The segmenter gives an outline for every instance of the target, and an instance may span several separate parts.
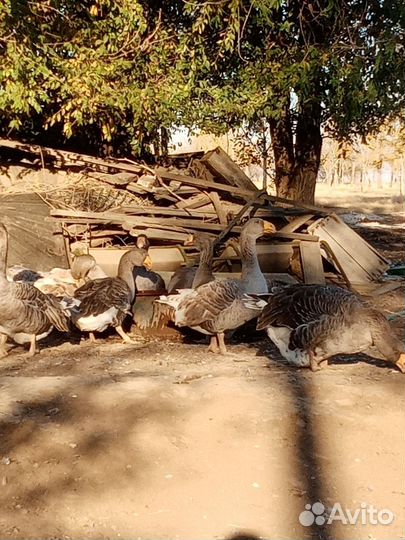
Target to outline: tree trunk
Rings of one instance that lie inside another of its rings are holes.
[[[295,162],[294,154],[292,122],[290,114],[290,103],[288,99],[280,119],[276,120],[272,118],[268,119],[270,129],[275,165],[275,183],[278,196],[288,197],[290,181]]]
[[[305,106],[299,113],[296,130],[295,153],[295,166],[290,184],[290,193],[293,199],[313,204],[314,200],[317,175],[319,170],[322,146],[322,139],[320,127],[321,119],[321,112],[319,104],[315,103]]]
[[[301,109],[298,115],[296,128],[295,145],[293,141],[293,127],[288,103],[280,120],[276,121],[273,118],[269,120],[272,138],[272,143],[275,161],[277,195],[299,201],[314,204],[316,181],[320,163],[322,144],[322,138],[320,129],[321,117],[320,105],[316,103],[305,104]]]

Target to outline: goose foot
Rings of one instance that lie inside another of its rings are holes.
[[[117,332],[125,343],[132,344],[137,343],[123,330],[121,325],[120,325],[115,328]]]
[[[210,344],[208,348],[208,351],[214,353],[214,354],[218,354],[219,350],[217,339],[217,337],[216,335],[212,335],[210,340]]]
[[[30,347],[27,356],[29,357],[33,357],[38,351],[36,339],[36,335],[32,335],[30,339]]]

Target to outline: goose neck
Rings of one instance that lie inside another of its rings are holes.
[[[123,260],[121,259],[118,270],[118,277],[124,281],[128,286],[130,290],[131,294],[131,301],[133,301],[135,297],[135,283],[133,271],[134,265],[129,261]]]
[[[251,279],[251,277],[261,273],[257,255],[256,246],[256,236],[251,235],[247,234],[242,231],[240,242],[241,258],[242,263],[241,278],[242,281],[247,281]]]
[[[203,247],[200,254],[200,258],[199,265],[196,272],[193,284],[195,287],[194,283],[199,283],[201,277],[207,274],[212,272],[213,256],[213,246],[214,245],[210,244]]]

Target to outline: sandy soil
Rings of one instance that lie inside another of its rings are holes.
[[[405,462],[404,457],[405,377],[384,362],[362,355],[337,359],[317,374],[287,367],[267,339],[248,340],[235,334],[228,358],[207,354],[203,342],[183,343],[141,342],[136,346],[121,344],[113,335],[95,344],[57,341],[48,342],[36,358],[28,359],[17,346],[0,363],[0,538],[87,539],[193,539],[228,538],[245,530],[257,537],[277,539],[319,538],[328,539],[405,539]],[[329,512],[335,503],[354,512],[364,504],[391,511],[395,516],[391,525],[341,524],[302,526],[298,518],[306,505],[321,501]],[[404,258],[398,235],[364,227],[361,232],[377,246]],[[403,310],[404,288],[373,299],[380,308],[393,312]],[[391,321],[397,335],[404,335],[403,317]]]
[[[404,377],[381,361],[362,356],[336,360],[318,374],[285,366],[267,339],[230,347],[232,355],[225,358],[207,354],[203,345],[153,342],[125,346],[112,336],[94,345],[65,343],[43,348],[39,356],[29,360],[18,347],[0,363],[0,396],[0,530],[2,538],[221,538],[246,530],[265,538],[403,538],[405,517],[404,404]],[[333,525],[302,527],[297,519],[305,504],[319,501],[329,508],[336,502],[353,511],[364,503],[391,510],[396,516],[392,525]],[[399,294],[388,302],[400,304]],[[403,325],[397,321],[397,332],[403,331]]]

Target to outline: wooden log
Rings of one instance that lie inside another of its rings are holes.
[[[222,148],[218,147],[210,152],[207,152],[203,158],[199,162],[204,164],[212,171],[214,175],[230,185],[232,185],[241,189],[253,192],[257,192],[257,187],[235,162],[230,157]]]

